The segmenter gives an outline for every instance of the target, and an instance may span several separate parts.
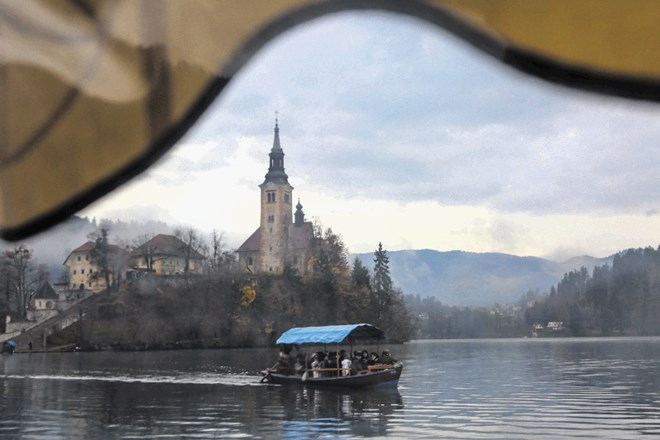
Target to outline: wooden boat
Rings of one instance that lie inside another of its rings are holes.
[[[327,368],[305,369],[296,373],[292,371],[283,371],[277,365],[263,371],[262,381],[274,384],[294,384],[308,386],[322,386],[356,388],[381,386],[390,387],[396,387],[403,368],[403,363],[396,362],[392,364],[381,364],[369,366],[367,370],[360,371],[353,374],[345,368]],[[326,346],[330,344],[335,344],[337,348],[336,353],[339,353],[339,346],[359,342],[366,343],[384,340],[384,333],[378,328],[369,324],[358,324],[293,328],[283,333],[275,343],[279,346]],[[305,358],[306,365],[309,359]]]

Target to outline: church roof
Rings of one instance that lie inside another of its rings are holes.
[[[259,226],[255,231],[237,250],[237,252],[258,252],[260,249],[261,233],[261,229]]]
[[[312,222],[305,222],[301,225],[292,225],[290,230],[292,234],[292,244],[294,249],[304,249],[308,247],[313,237],[313,226]],[[254,232],[237,250],[237,252],[260,252],[261,232],[261,226],[254,231]]]
[[[38,289],[34,296],[35,299],[52,299],[56,300],[58,299],[58,295],[57,294],[54,290],[50,283],[45,283]]]
[[[264,184],[268,182],[273,182],[279,184],[288,184],[288,177],[285,172],[284,163],[284,153],[280,143],[279,132],[277,121],[274,130],[274,137],[272,149],[269,154],[270,160],[270,165],[267,173],[265,176]]]

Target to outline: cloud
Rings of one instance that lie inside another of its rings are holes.
[[[318,20],[311,26],[302,26],[277,39],[242,72],[193,139],[201,141],[209,139],[219,147],[201,158],[182,161],[179,172],[211,169],[233,153],[241,136],[251,136],[260,143],[262,156],[271,144],[273,111],[279,109],[282,141],[287,157],[287,168],[299,175],[311,174],[326,190],[342,196],[361,195],[402,201],[431,200],[453,205],[482,204],[507,212],[554,213],[649,211],[658,196],[655,173],[660,161],[655,141],[660,133],[658,108],[571,91],[527,77],[497,63],[441,31],[430,31],[418,21],[377,13],[359,13]]]
[[[660,197],[656,171],[660,165],[660,109],[656,106],[572,91],[531,78],[500,64],[449,35],[415,20],[383,13],[339,13],[293,29],[267,45],[231,82],[224,94],[172,152],[124,195],[127,199],[107,202],[165,206],[163,214],[205,228],[218,227],[236,238],[251,233],[258,223],[258,187],[267,169],[268,153],[272,144],[275,110],[279,111],[286,170],[309,216],[317,216],[344,236],[352,251],[372,250],[379,241],[390,241],[389,247],[514,251],[526,254],[549,253],[569,242],[576,248],[605,253],[612,247],[656,239],[648,231],[657,230],[657,202]],[[636,224],[641,230],[613,236],[611,228],[630,229],[625,222]],[[148,202],[138,202],[137,193],[147,194]]]

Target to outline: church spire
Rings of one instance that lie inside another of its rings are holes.
[[[296,225],[300,225],[304,224],[305,220],[303,211],[302,210],[303,207],[301,203],[300,204],[300,200],[298,197],[298,202],[296,206],[296,211],[294,215],[295,220],[294,223]]]
[[[277,151],[282,152],[282,149],[280,144],[278,120],[276,116],[276,120],[274,132],[274,137],[273,146],[271,152],[273,152]]]
[[[274,137],[273,144],[270,154],[269,152],[270,162],[268,172],[265,176],[265,182],[272,182],[282,184],[288,183],[288,177],[284,169],[284,153],[281,147],[279,135],[279,129],[277,117],[276,118],[276,122],[274,130]]]

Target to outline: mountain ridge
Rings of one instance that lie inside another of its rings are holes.
[[[591,272],[595,266],[611,263],[613,256],[602,258],[587,256],[573,257],[561,263],[539,257],[523,256],[494,252],[479,253],[459,250],[439,251],[428,249],[410,250],[387,251],[390,258],[390,271],[394,284],[406,294],[420,295],[421,297],[432,296],[449,305],[482,306],[517,302],[528,290],[546,292],[560,281],[565,273],[583,266]],[[356,256],[367,267],[373,267],[373,253],[358,253],[350,255],[353,260]]]

